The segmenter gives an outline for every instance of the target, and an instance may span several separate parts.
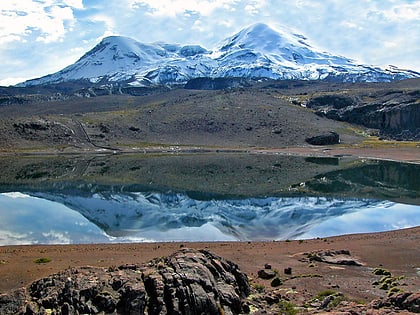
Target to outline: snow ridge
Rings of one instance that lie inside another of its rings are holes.
[[[247,28],[221,42],[212,52],[198,45],[183,45],[162,43],[144,44],[127,37],[119,36],[107,37],[73,64],[56,73],[21,83],[17,86],[28,86],[59,83],[75,80],[87,80],[94,84],[113,84],[139,86],[185,84],[188,80],[200,77],[219,78],[233,77],[252,78],[318,80],[329,80],[343,82],[384,82],[409,78],[420,77],[420,73],[396,68],[384,69],[357,64],[351,59],[322,52],[310,46],[304,36],[282,29],[277,31],[262,23],[258,23]]]

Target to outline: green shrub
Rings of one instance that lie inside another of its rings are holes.
[[[402,289],[395,287],[393,287],[388,290],[388,294],[386,295],[390,296],[395,295],[393,294],[404,292]]]
[[[376,275],[391,276],[391,272],[385,269],[381,268],[375,268],[373,271],[374,274]]]
[[[254,287],[255,288],[257,292],[262,293],[264,291],[265,287],[263,284],[255,284]]]
[[[40,264],[43,264],[51,262],[51,259],[49,258],[43,257],[41,258],[36,259],[35,258],[34,263]]]
[[[294,315],[298,314],[298,310],[296,309],[294,304],[289,301],[283,300],[279,302],[279,305],[282,311],[281,314],[288,315]]]
[[[321,300],[322,298],[332,295],[336,294],[336,292],[332,290],[327,289],[322,291],[317,294],[317,298]]]

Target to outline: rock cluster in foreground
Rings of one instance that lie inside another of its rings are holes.
[[[27,288],[23,288],[0,296],[0,314],[132,314],[296,314],[300,313],[311,314],[348,314],[352,315],[371,314],[405,314],[420,313],[420,292],[398,292],[382,299],[376,299],[367,304],[360,304],[346,299],[342,293],[331,293],[311,299],[300,305],[293,304],[285,296],[277,294],[275,290],[262,289],[257,286],[251,287],[246,274],[240,271],[237,265],[206,250],[196,250],[184,248],[167,257],[157,258],[144,265],[125,265],[107,268],[89,267],[71,268],[34,282]],[[308,257],[322,263],[360,266],[360,264],[349,263],[351,257],[348,251],[312,252]],[[387,271],[379,268],[375,274],[381,274]],[[291,274],[293,269],[287,268],[284,273]],[[266,264],[265,269],[271,272],[271,265]]]
[[[0,314],[92,314],[103,313],[126,314],[235,314],[243,313],[241,301],[251,292],[247,276],[239,270],[237,265],[207,251],[199,250],[183,249],[168,257],[154,260],[145,265],[126,265],[108,269],[93,267],[87,267],[67,270],[32,283],[28,289],[22,289],[7,295],[0,296]]]

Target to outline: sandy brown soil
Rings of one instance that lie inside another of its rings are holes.
[[[168,255],[184,246],[198,249],[205,248],[238,264],[241,270],[246,272],[254,286],[263,286],[268,290],[280,290],[282,295],[299,304],[317,295],[320,291],[327,289],[342,292],[347,299],[358,301],[367,301],[388,295],[386,291],[372,284],[381,277],[373,274],[373,268],[380,267],[387,269],[395,276],[405,276],[399,283],[399,287],[405,291],[419,292],[420,288],[420,251],[418,245],[420,241],[420,227],[381,233],[348,235],[328,238],[299,241],[259,242],[169,243],[111,244],[32,246],[8,246],[0,247],[0,293],[27,285],[37,279],[70,267],[91,265],[108,267],[131,263],[142,263],[154,258]],[[348,249],[353,257],[361,262],[364,266],[354,266],[334,265],[321,262],[309,263],[305,253],[321,250],[341,250]],[[274,288],[270,287],[270,281],[258,278],[257,273],[266,263],[271,264],[273,269],[278,271],[284,282],[280,287]],[[51,259],[48,263],[38,264],[33,261],[43,257]],[[282,272],[288,267],[292,267],[292,275],[286,275]]]

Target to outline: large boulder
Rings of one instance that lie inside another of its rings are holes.
[[[411,312],[416,313],[420,313],[420,292],[402,292],[395,295],[389,296],[388,300],[391,304],[401,309],[410,311]]]
[[[305,139],[306,142],[312,145],[332,145],[340,143],[340,139],[338,134],[335,132],[330,132],[330,133],[319,135]]]
[[[182,249],[168,257],[154,260],[145,265],[127,265],[107,269],[96,267],[73,268],[39,280],[31,284],[29,288],[16,291],[0,296],[0,314],[44,314],[48,313],[61,314],[95,314],[99,313],[130,314],[242,314],[242,300],[251,292],[247,276],[239,270],[237,265],[216,255],[204,250]]]

